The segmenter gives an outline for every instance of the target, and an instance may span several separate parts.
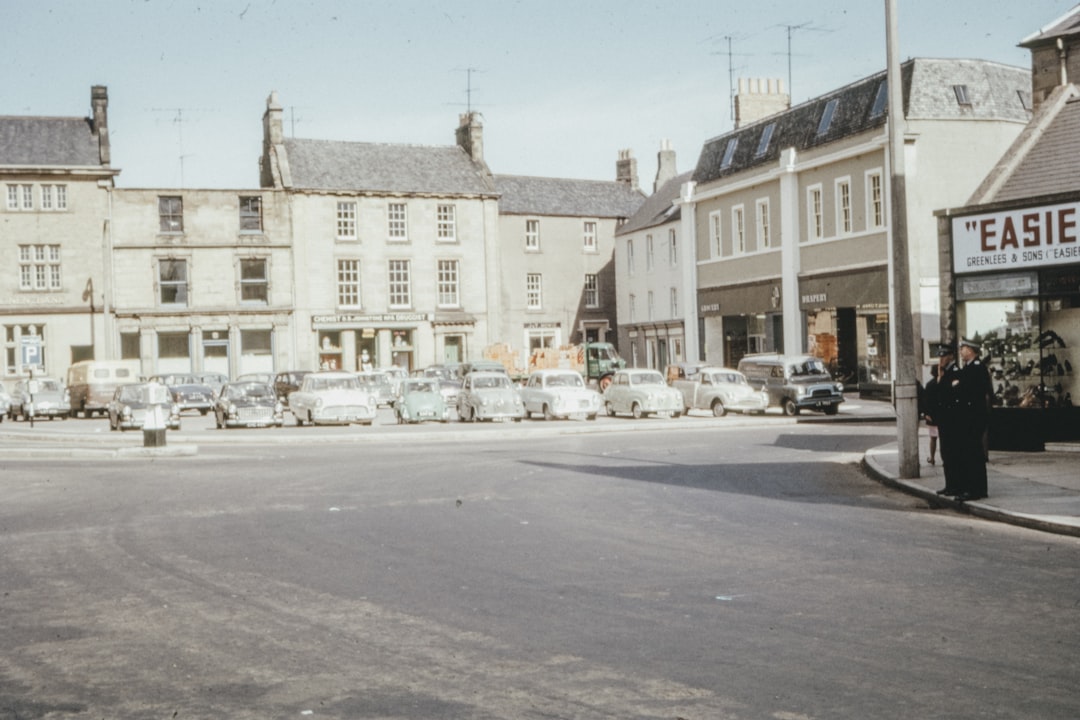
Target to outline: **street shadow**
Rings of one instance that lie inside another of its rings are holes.
[[[619,480],[688,488],[792,502],[885,508],[893,506],[882,496],[882,485],[870,481],[858,463],[838,461],[740,462],[705,464],[690,464],[673,461],[654,461],[623,465],[543,461],[523,460],[524,464],[549,470],[579,473]],[[867,448],[893,440],[895,436],[872,436],[824,438],[806,438],[786,434],[777,439],[775,446],[830,454],[845,453],[861,453]],[[763,445],[762,450],[767,453],[771,445]]]

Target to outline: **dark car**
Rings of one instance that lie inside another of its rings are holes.
[[[112,398],[106,408],[110,430],[115,431],[143,429],[148,415],[159,414],[158,420],[167,428],[173,430],[181,430],[180,408],[173,402],[167,400],[163,402],[151,402],[151,394],[148,390],[149,383],[127,383],[116,388]]]
[[[215,423],[217,428],[242,427],[281,427],[283,423],[283,407],[271,385],[258,382],[232,382],[224,385],[214,404]]]
[[[181,412],[188,410],[194,410],[205,416],[212,410],[215,396],[213,389],[209,385],[199,382],[193,374],[168,374],[151,376],[150,380],[166,385],[173,396],[175,402],[179,407]]]
[[[276,374],[273,381],[273,386],[276,394],[283,404],[287,407],[289,394],[299,389],[305,376],[312,372],[307,370],[300,370],[298,371],[284,371]]]

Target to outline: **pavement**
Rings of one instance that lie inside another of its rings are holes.
[[[866,450],[862,464],[868,474],[882,483],[925,500],[931,506],[1046,532],[1080,537],[1080,443],[1048,443],[1044,452],[990,451],[988,467],[989,496],[983,500],[962,502],[936,494],[944,485],[940,455],[936,464],[928,464],[929,440],[925,427],[920,426],[920,469],[918,478],[900,478],[898,445],[895,441]],[[96,437],[70,432],[60,422],[47,433],[27,432],[26,423],[0,424],[0,459],[88,459],[181,457],[197,455],[199,444],[266,443],[265,431],[210,431],[191,436],[187,432],[171,433],[166,447],[142,447],[141,433],[103,433]],[[793,418],[750,416],[714,418],[707,412],[694,411],[694,424],[699,427],[788,423],[808,424],[869,423],[895,424],[895,413],[891,403],[849,396],[837,416],[828,417],[812,412]],[[662,420],[600,423],[581,421],[517,424],[512,428],[487,426],[502,437],[609,432],[675,430],[682,425]],[[297,435],[295,443],[384,442],[403,432],[413,439],[418,433],[433,441],[459,442],[463,433],[377,425],[369,428],[349,428]],[[469,437],[485,427],[469,426]],[[275,444],[288,440],[278,435]]]

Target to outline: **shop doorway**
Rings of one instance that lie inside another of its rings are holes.
[[[446,335],[444,341],[444,347],[443,362],[449,364],[462,362],[464,357],[463,352],[464,338],[460,335]]]

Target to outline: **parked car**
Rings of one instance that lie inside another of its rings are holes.
[[[440,380],[436,378],[408,378],[402,381],[401,390],[394,403],[394,410],[399,424],[406,423],[416,423],[430,420],[446,423],[449,419],[450,411],[439,389]]]
[[[362,385],[369,389],[376,397],[379,406],[383,406],[390,407],[394,402],[396,395],[395,389],[389,375],[381,371],[356,372],[356,376]]]
[[[256,382],[271,384],[274,382],[275,376],[273,372],[254,372],[239,375],[236,379],[237,381]]]
[[[602,406],[602,396],[597,392],[587,387],[581,374],[575,370],[559,369],[540,369],[532,372],[520,391],[520,395],[525,408],[526,416],[530,417],[535,413],[542,414],[546,420],[580,417],[595,420]]]
[[[36,418],[47,417],[51,420],[56,417],[65,418],[70,414],[70,400],[67,388],[56,379],[49,377],[39,377],[31,379],[23,379],[16,382],[12,392],[8,415],[13,420],[19,419],[28,420],[31,414]]]
[[[181,430],[180,409],[166,389],[165,402],[152,403],[147,390],[149,383],[128,383],[117,387],[106,408],[110,430],[115,431],[143,429],[148,414],[154,413],[156,407],[160,407],[161,418],[166,428],[173,430]]]
[[[519,422],[525,415],[524,406],[518,393],[506,372],[473,371],[465,376],[457,400],[457,412],[460,420],[470,422],[481,420],[510,419]]]
[[[276,394],[286,408],[288,404],[288,395],[299,389],[303,379],[310,371],[304,370],[279,372],[275,375],[273,381],[273,386]]]
[[[104,415],[117,387],[123,384],[136,382],[139,378],[140,364],[138,360],[98,361],[94,359],[73,363],[67,370],[67,386],[69,394],[72,417],[76,417],[80,411],[87,419],[96,413]]]
[[[310,424],[344,424],[357,423],[370,426],[375,417],[378,403],[377,398],[371,391],[362,386],[355,374],[335,371],[320,371],[310,373],[304,377],[299,389],[290,394],[288,403],[297,425]]]
[[[494,372],[508,374],[506,368],[501,362],[494,360],[481,359],[467,362],[461,364],[459,371],[463,378],[471,372]]]
[[[271,385],[257,382],[239,381],[225,384],[213,404],[216,428],[249,427],[282,427],[284,413],[283,406]]]
[[[221,388],[230,381],[225,374],[214,372],[203,372],[195,374],[196,381],[211,388],[216,397],[220,392]]]
[[[399,394],[402,381],[409,376],[408,371],[403,367],[396,365],[387,366],[376,368],[375,371],[385,374],[391,384],[395,398]]]
[[[692,369],[675,366],[667,372],[671,386],[680,391],[683,397],[684,412],[694,409],[710,410],[715,417],[722,417],[729,411],[736,411],[744,413],[763,413],[768,406],[768,395],[765,391],[751,387],[744,375],[737,370],[721,367],[700,366]]]
[[[635,418],[656,414],[667,414],[673,417],[679,417],[683,410],[683,398],[680,392],[666,383],[664,377],[659,371],[643,368],[621,369],[614,374],[611,384],[605,389],[603,394],[606,411],[610,417],[620,413],[629,413]]]
[[[0,386],[0,422],[2,422],[4,418],[8,413],[11,403],[11,396],[1,383]]]
[[[839,410],[839,405],[844,401],[842,384],[833,380],[822,361],[816,357],[803,355],[754,354],[745,356],[739,362],[738,369],[745,375],[752,386],[762,388],[768,393],[770,406],[778,406],[789,416],[797,415],[802,409],[815,409],[834,416]]]
[[[198,381],[194,374],[160,374],[149,377],[149,381],[163,384],[168,387],[181,411],[194,410],[205,416],[212,410],[215,394],[211,387]]]

